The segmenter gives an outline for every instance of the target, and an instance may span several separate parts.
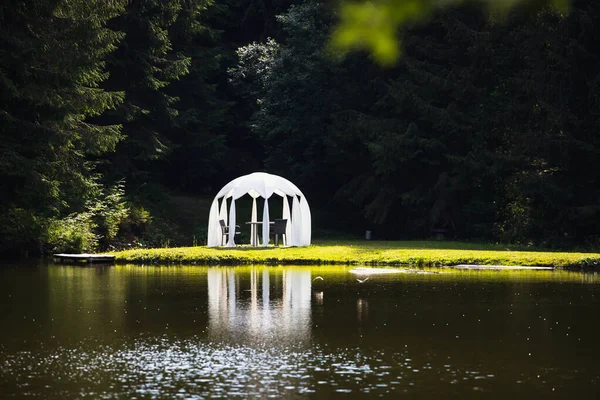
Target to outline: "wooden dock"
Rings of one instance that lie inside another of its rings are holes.
[[[115,259],[115,256],[110,254],[54,254],[53,258],[61,262],[77,262],[98,263],[114,263]]]

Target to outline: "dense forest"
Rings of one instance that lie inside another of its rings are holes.
[[[425,238],[443,230],[447,237],[553,247],[600,245],[600,1],[574,0],[567,14],[548,7],[522,6],[501,17],[472,4],[438,10],[427,19],[398,31],[401,57],[394,64],[383,66],[367,52],[353,52],[342,58],[327,45],[340,13],[330,2],[314,0],[6,0],[0,7],[0,253],[21,255],[54,251],[101,250],[135,245],[158,246],[199,243],[205,240],[205,225],[182,231],[175,197],[212,199],[221,186],[237,176],[262,170],[293,180],[309,198],[316,235],[357,235],[369,228],[379,240]]]

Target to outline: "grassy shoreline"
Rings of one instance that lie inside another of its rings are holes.
[[[558,268],[574,268],[591,269],[600,267],[600,253],[584,252],[545,251],[526,249],[513,249],[503,246],[467,243],[462,242],[406,241],[317,241],[309,247],[285,248],[281,247],[255,248],[247,246],[239,246],[235,248],[208,248],[203,246],[195,247],[126,250],[115,253],[117,263],[158,264],[239,265],[257,264],[268,265],[369,265],[390,266],[399,265],[422,266],[449,266],[459,264],[550,266]]]

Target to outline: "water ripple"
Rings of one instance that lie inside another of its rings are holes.
[[[37,353],[26,351],[1,355],[3,360],[0,366],[0,385],[5,396],[27,395],[31,397],[94,398],[134,397],[154,399],[168,397],[192,399],[225,397],[229,398],[300,397],[314,393],[371,393],[389,394],[399,389],[406,391],[421,381],[427,365],[417,368],[406,352],[385,354],[382,350],[366,354],[358,348],[330,349],[325,346],[308,348],[232,345],[190,339],[184,340],[145,338],[117,348],[90,343],[82,343],[74,348],[60,348],[50,351]],[[449,377],[462,380],[481,380],[489,379],[490,375],[477,371],[463,371],[452,369]],[[455,383],[448,378],[448,385]]]

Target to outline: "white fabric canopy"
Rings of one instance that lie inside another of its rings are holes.
[[[261,197],[265,199],[262,218],[262,245],[267,246],[269,242],[269,212],[268,199],[275,193],[283,198],[283,213],[282,218],[287,220],[286,235],[286,245],[299,246],[309,246],[311,241],[311,215],[307,200],[300,190],[291,182],[279,176],[260,172],[256,172],[248,175],[242,176],[231,181],[219,191],[212,203],[209,216],[207,243],[209,247],[221,246],[222,235],[219,222],[221,218],[229,227],[229,234],[226,245],[231,248],[235,246],[234,236],[236,223],[235,200],[247,194],[253,198],[252,214],[251,218],[252,222],[257,222],[256,198]],[[229,213],[227,211],[227,201],[231,197]],[[287,195],[293,198],[290,206]],[[219,209],[219,201],[221,201],[221,205]]]

